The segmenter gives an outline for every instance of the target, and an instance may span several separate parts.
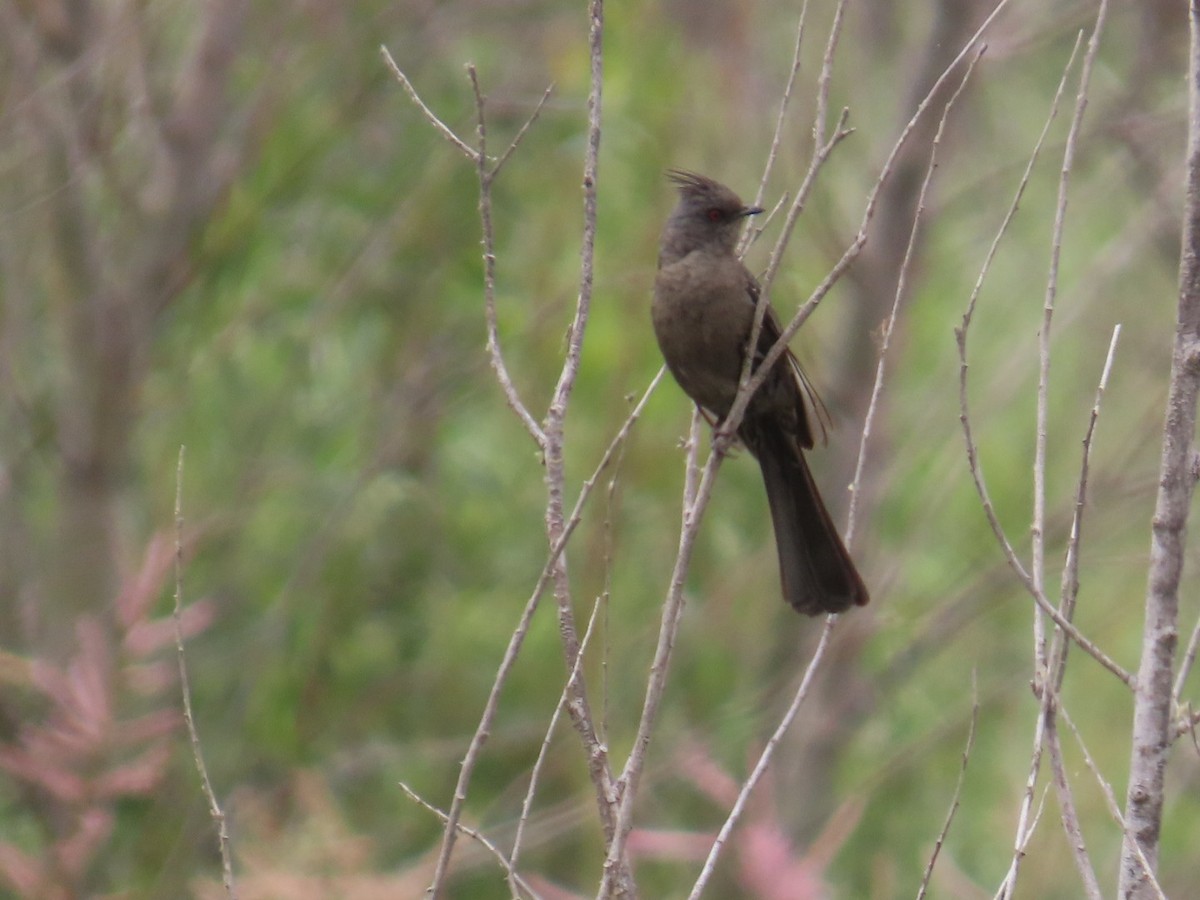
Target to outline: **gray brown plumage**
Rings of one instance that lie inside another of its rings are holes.
[[[735,399],[759,293],[759,284],[736,256],[736,242],[744,218],[762,211],[745,205],[732,190],[704,176],[673,169],[668,175],[679,187],[680,199],[662,234],[652,313],[655,334],[669,370],[687,395],[718,420],[727,415]],[[869,602],[867,591],[821,499],[802,451],[813,446],[813,433],[806,408],[805,393],[812,394],[791,351],[781,356],[750,402],[737,435],[760,464],[775,532],[784,598],[798,611],[809,615],[838,612]],[[778,340],[782,329],[776,312],[768,306],[755,350],[755,366]]]

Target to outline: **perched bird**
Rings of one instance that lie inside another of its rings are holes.
[[[744,218],[763,211],[746,205],[730,188],[698,174],[672,169],[667,175],[679,187],[679,201],[662,232],[652,312],[654,330],[667,367],[686,394],[709,415],[723,421],[730,410],[737,391],[760,291],[758,283],[736,255],[736,243]],[[779,358],[750,402],[736,435],[760,464],[775,533],[784,599],[797,611],[809,615],[838,612],[869,602],[867,591],[821,499],[802,452],[814,445],[804,394],[816,399],[790,350]],[[777,313],[768,306],[755,349],[755,369],[779,338],[782,330]]]

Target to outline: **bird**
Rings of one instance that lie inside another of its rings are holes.
[[[732,189],[708,177],[676,168],[666,172],[678,190],[679,200],[662,230],[651,312],[654,333],[668,369],[680,387],[711,422],[720,423],[728,416],[737,392],[761,290],[758,282],[738,257],[736,247],[743,220],[764,210],[746,205]],[[824,410],[790,349],[779,356],[748,405],[735,435],[759,464],[773,524],[784,600],[800,613],[811,616],[840,612],[869,603],[869,593],[823,502],[804,455],[815,444],[806,395],[812,402],[814,416]],[[752,362],[756,370],[783,331],[777,312],[767,305]]]

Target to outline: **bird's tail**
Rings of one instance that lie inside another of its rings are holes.
[[[866,605],[869,599],[868,592],[823,503],[802,452],[790,436],[771,422],[744,422],[741,430],[743,439],[760,464],[773,523],[779,559],[783,594],[787,602],[799,612],[812,616],[828,613],[839,613],[854,605]]]

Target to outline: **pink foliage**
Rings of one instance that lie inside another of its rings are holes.
[[[109,630],[97,615],[82,615],[75,623],[76,648],[64,664],[33,657],[22,670],[27,677],[0,683],[0,691],[26,690],[41,699],[43,713],[22,723],[15,741],[0,745],[0,769],[24,787],[32,808],[55,839],[39,857],[0,839],[0,876],[18,896],[46,898],[77,896],[91,866],[102,853],[115,827],[115,803],[123,798],[149,795],[162,785],[173,749],[174,735],[182,719],[176,693],[177,670],[162,654],[175,643],[171,616],[152,620],[151,613],[169,584],[174,564],[174,542],[161,534],[150,541],[139,569],[125,582],[115,602],[116,621]],[[213,621],[211,605],[197,602],[184,612],[181,624],[186,635],[200,633]],[[12,708],[31,707],[28,697],[12,697]]]

